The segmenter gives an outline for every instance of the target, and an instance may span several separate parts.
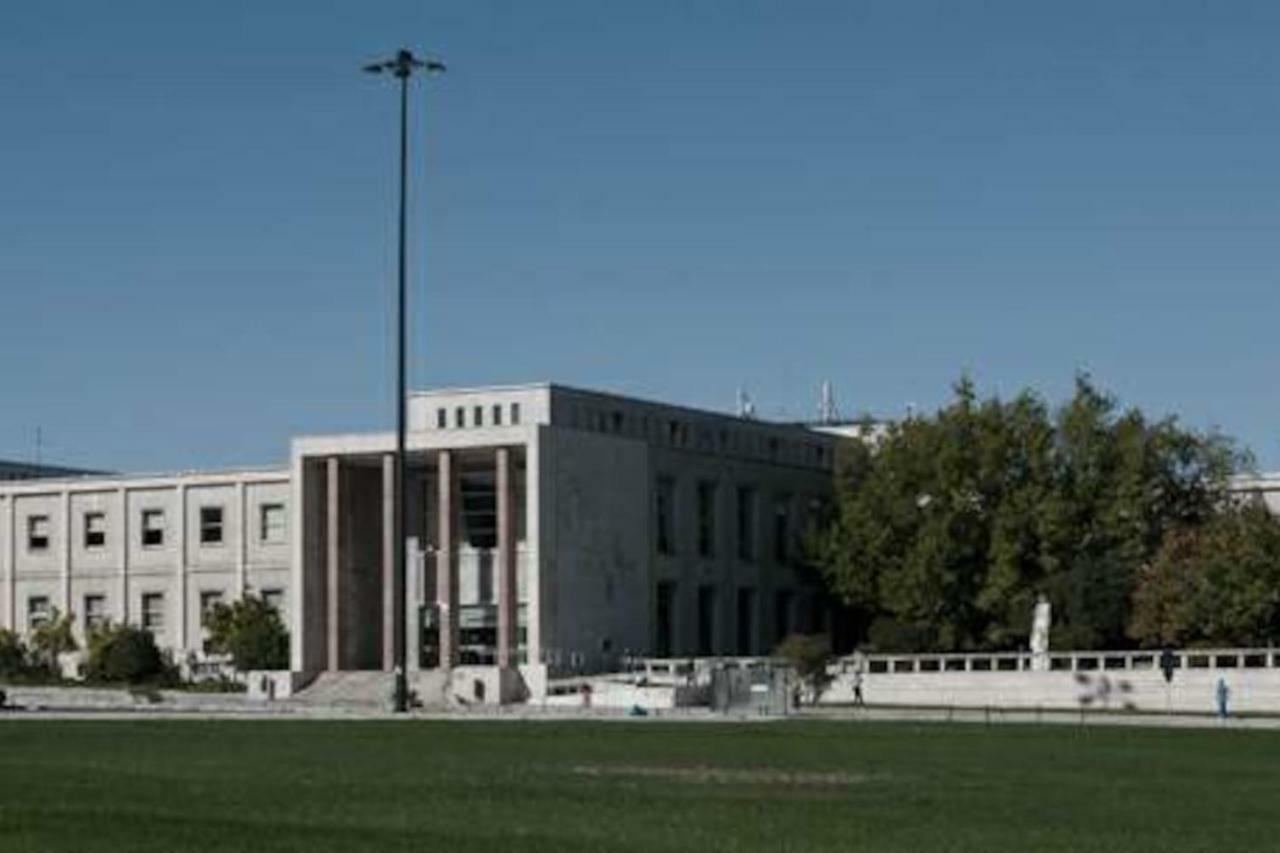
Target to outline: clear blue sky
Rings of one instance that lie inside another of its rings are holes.
[[[820,380],[834,381],[842,410],[892,416],[940,402],[962,370],[1003,395],[1028,386],[1059,400],[1082,368],[1127,402],[1238,436],[1266,466],[1280,466],[1280,49],[1280,5],[1272,2],[741,2],[46,3],[0,6],[0,456],[30,457],[35,426],[43,424],[46,458],[131,471],[281,461],[291,434],[390,427],[396,99],[387,83],[359,74],[358,66],[405,44],[445,58],[451,72],[415,95],[414,385],[552,380],[725,409],[745,384],[766,416],[812,414]]]

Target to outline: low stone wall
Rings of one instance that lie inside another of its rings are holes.
[[[861,679],[863,699],[869,704],[921,707],[1124,710],[1143,712],[1214,713],[1217,708],[1217,683],[1222,678],[1229,690],[1228,709],[1233,713],[1280,713],[1280,668],[1176,669],[1170,683],[1158,669],[1123,669],[1076,671],[939,671],[863,672]],[[821,704],[853,703],[855,672],[836,672],[834,682],[822,697]]]
[[[245,694],[200,693],[166,690],[152,692],[113,688],[0,685],[0,689],[6,693],[8,705],[33,710],[47,709],[70,710],[130,710],[147,707],[174,710],[237,711],[250,709],[256,704]]]

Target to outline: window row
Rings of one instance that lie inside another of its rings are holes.
[[[264,503],[259,506],[257,540],[263,544],[279,544],[286,541],[287,529],[286,509],[283,503]],[[224,506],[200,506],[198,540],[202,546],[218,546],[225,541],[225,515]],[[157,548],[165,545],[167,528],[166,513],[164,509],[142,509],[140,515],[141,543],[144,548]],[[83,513],[83,545],[86,550],[105,549],[108,539],[107,514],[98,510]],[[51,544],[51,517],[44,514],[27,515],[27,551],[35,553],[48,551]]]
[[[696,484],[696,555],[710,559],[717,555],[718,529],[717,501],[720,484],[704,479]],[[736,555],[739,560],[752,563],[757,557],[758,494],[754,486],[742,485],[735,489]],[[674,477],[658,477],[655,493],[655,542],[658,553],[672,556],[677,552],[676,531],[676,483]],[[792,517],[790,495],[779,495],[774,499],[771,518],[774,563],[785,564],[791,559]]]
[[[162,633],[165,627],[166,605],[164,592],[148,592],[141,595],[140,626],[153,633]],[[86,632],[106,625],[109,620],[106,595],[100,594],[88,594],[83,597],[82,624]],[[32,596],[27,599],[27,630],[34,630],[50,622],[55,616],[55,610],[48,596]],[[213,608],[224,600],[224,593],[218,589],[200,592],[200,625],[205,628]],[[265,603],[283,615],[284,590],[276,588],[262,590],[261,597]]]
[[[504,408],[502,404],[464,406],[458,406],[453,409],[453,428],[493,426],[504,426],[504,410],[507,414],[507,425],[519,425],[521,421],[521,407],[519,402],[513,402]],[[441,407],[436,409],[436,426],[440,429],[449,429],[449,409]],[[488,423],[486,423],[486,407],[489,413]]]

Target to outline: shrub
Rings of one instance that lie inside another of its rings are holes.
[[[27,650],[19,635],[9,630],[0,629],[0,680],[10,680],[22,678],[27,674],[29,666]]]
[[[89,637],[88,650],[87,679],[94,682],[140,684],[170,683],[177,680],[174,669],[161,653],[149,631],[128,625],[107,625],[94,630]]]
[[[38,668],[43,668],[53,675],[61,674],[57,657],[63,653],[76,651],[78,647],[73,634],[74,616],[70,613],[61,615],[55,608],[50,618],[33,630],[30,642],[30,660]]]
[[[803,684],[808,688],[811,703],[816,703],[825,689],[830,684],[831,678],[827,671],[827,665],[831,656],[831,646],[830,637],[823,635],[806,635],[794,634],[785,638],[775,651],[774,656],[784,660],[792,666]]]
[[[262,599],[252,595],[248,595],[230,605],[216,604],[210,614],[208,624],[211,650],[230,655],[234,666],[238,671],[287,669],[289,665],[289,635],[276,609]]]

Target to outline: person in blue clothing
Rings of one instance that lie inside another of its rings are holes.
[[[1228,717],[1228,703],[1230,690],[1224,678],[1220,677],[1217,682],[1215,691],[1217,706],[1217,711],[1219,718],[1224,719]]]

